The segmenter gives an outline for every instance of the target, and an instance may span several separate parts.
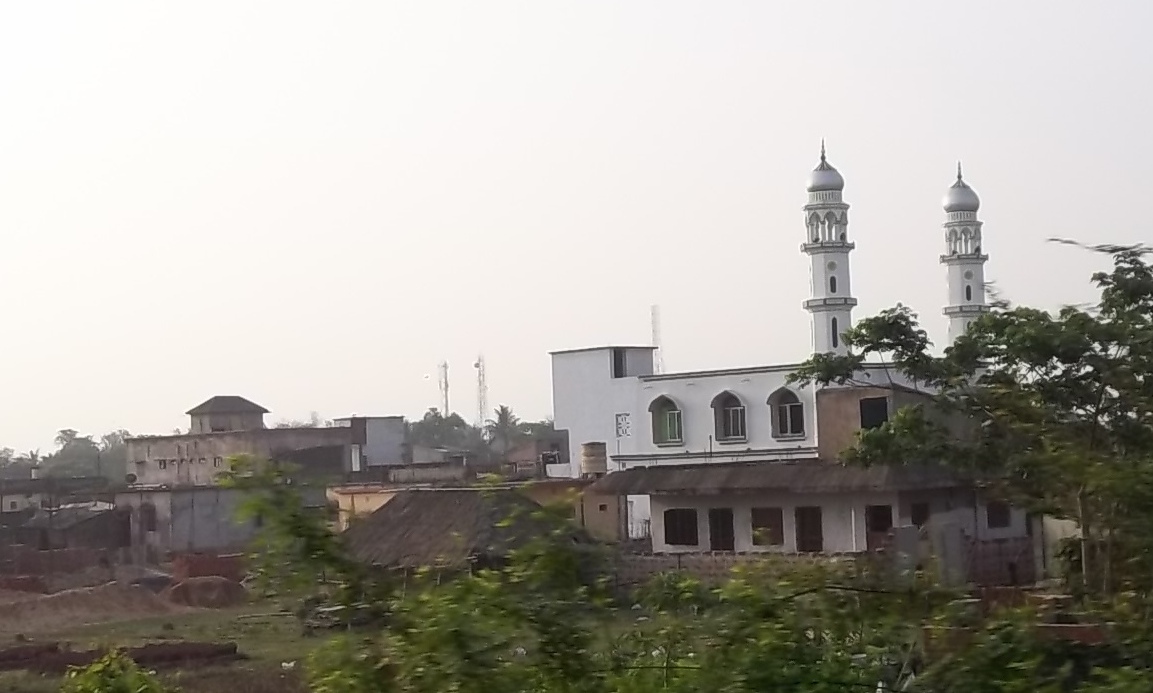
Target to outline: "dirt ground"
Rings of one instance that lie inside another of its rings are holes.
[[[178,685],[184,693],[306,693],[301,672],[308,653],[323,641],[319,638],[304,637],[298,620],[282,610],[292,608],[292,603],[263,600],[239,607],[222,609],[187,609],[150,614],[102,623],[72,624],[28,635],[30,642],[67,642],[77,649],[126,647],[149,643],[180,641],[215,642],[236,642],[240,651],[250,660],[233,664],[162,673],[163,679]],[[60,685],[59,677],[12,672],[0,674],[0,690],[4,693],[57,693]],[[0,635],[0,645],[17,644],[10,635]],[[297,662],[291,671],[285,671],[281,662]],[[0,611],[0,624],[7,620],[7,615]],[[12,605],[0,605],[1,610]]]
[[[9,593],[7,602],[0,594],[0,636],[27,635],[83,625],[130,619],[163,614],[177,614],[188,609],[168,602],[143,587],[110,583],[100,586],[67,590],[48,595],[27,595],[23,598],[15,598]]]

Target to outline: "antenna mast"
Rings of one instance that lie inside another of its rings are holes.
[[[477,426],[483,428],[485,424],[488,413],[488,395],[486,378],[485,363],[483,353],[477,357],[474,367],[477,371]]]
[[[447,417],[451,414],[449,395],[449,382],[448,375],[449,367],[447,361],[442,361],[438,366],[439,386],[442,402],[442,416]]]
[[[654,356],[654,367],[655,373],[662,373],[664,370],[663,355],[661,345],[660,312],[659,305],[654,304],[650,306],[651,329],[651,344],[655,347]]]

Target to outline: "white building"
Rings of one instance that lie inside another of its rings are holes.
[[[606,442],[609,475],[597,485],[628,497],[630,535],[639,537],[651,534],[655,551],[714,550],[853,551],[866,549],[870,535],[898,524],[923,524],[930,517],[955,520],[973,538],[1024,535],[1025,514],[994,503],[989,507],[954,479],[846,470],[832,463],[860,429],[880,426],[900,405],[921,397],[882,366],[867,367],[854,385],[824,388],[791,386],[787,380],[798,364],[677,373],[655,373],[653,346],[608,346],[552,352],[554,424],[569,433],[571,464],[549,466],[550,476],[578,476],[582,443]],[[802,304],[811,316],[812,353],[845,353],[841,336],[850,326],[857,301],[852,292],[850,257],[854,249],[842,175],[829,163],[822,144],[820,161],[808,180],[802,251],[810,261],[813,296]],[[963,180],[959,177],[945,195],[945,252],[939,260],[947,269],[949,336],[955,340],[981,312],[986,311],[981,233],[977,195]]]

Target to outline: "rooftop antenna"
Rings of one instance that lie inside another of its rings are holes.
[[[483,428],[485,424],[488,413],[488,396],[484,356],[480,354],[473,366],[477,371],[477,426]]]
[[[449,395],[449,367],[447,361],[443,361],[438,364],[439,386],[441,395],[442,411],[442,415],[447,418],[451,413]]]
[[[650,308],[651,330],[651,343],[654,348],[654,367],[655,373],[662,373],[664,369],[663,356],[661,346],[660,313],[659,305],[653,304]]]

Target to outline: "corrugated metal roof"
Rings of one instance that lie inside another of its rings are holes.
[[[816,461],[798,463],[784,462],[766,462],[677,465],[636,468],[608,474],[590,487],[590,492],[620,495],[670,494],[674,493],[708,495],[763,491],[784,491],[796,493],[812,493],[858,491],[892,491],[952,488],[967,485],[956,473],[942,467],[918,466],[852,466]]]
[[[459,566],[476,557],[500,557],[533,538],[544,536],[548,531],[565,527],[541,506],[518,491],[507,489],[410,489],[397,492],[393,498],[372,514],[355,521],[343,535],[351,554],[359,561],[373,565],[415,567],[441,565]],[[573,539],[580,539],[579,533],[574,532]]]
[[[56,509],[39,509],[23,526],[30,529],[52,529],[63,530],[68,529],[78,524],[111,512],[115,512],[115,508],[109,504],[87,504],[83,505],[66,506]]]

